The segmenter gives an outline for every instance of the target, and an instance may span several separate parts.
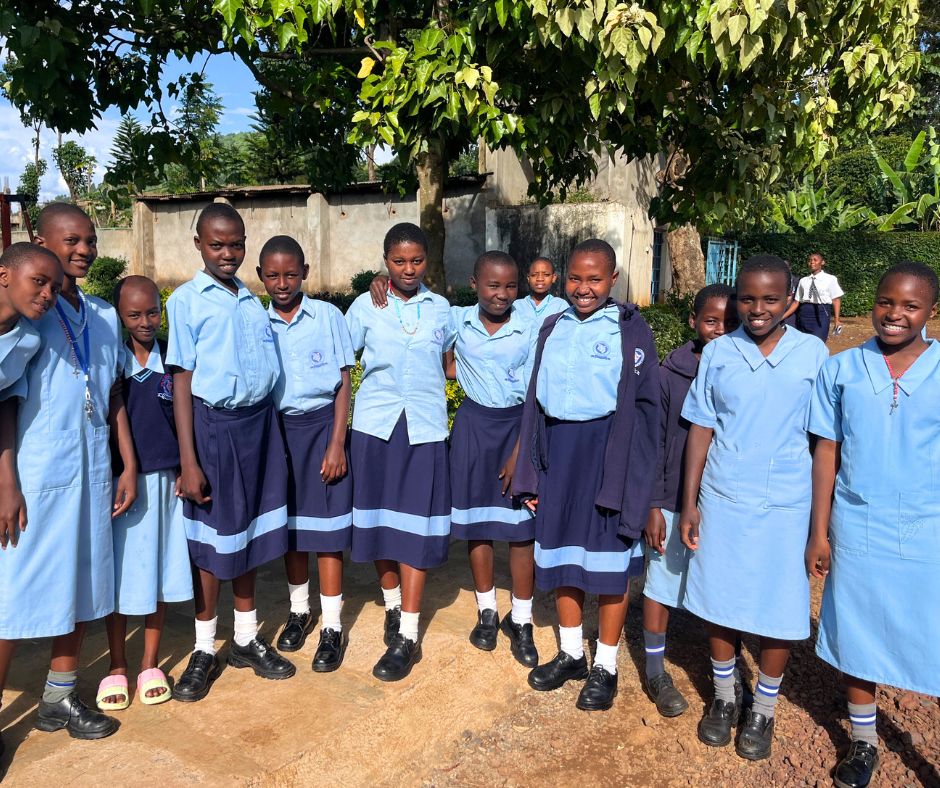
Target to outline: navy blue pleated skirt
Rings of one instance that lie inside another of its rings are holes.
[[[830,327],[831,307],[826,304],[816,304],[803,302],[799,306],[795,315],[797,328],[801,331],[816,336],[824,342],[828,340]]]
[[[284,445],[273,402],[268,398],[257,405],[229,410],[211,408],[194,398],[194,433],[197,458],[210,486],[211,501],[203,506],[184,500],[184,516],[191,559],[198,568],[209,571],[221,580],[234,579],[267,562],[283,555],[287,548],[287,468]]]
[[[518,438],[523,405],[504,408],[489,408],[465,398],[456,413],[450,440],[450,470],[452,499],[451,520],[453,537],[463,540],[491,540],[511,542],[525,542],[534,539],[535,522],[532,513],[509,494],[502,495],[503,482],[497,476],[512,452]]]
[[[287,451],[288,472],[287,499],[288,549],[303,552],[339,552],[349,549],[351,544],[352,522],[352,477],[350,472],[335,482],[327,484],[322,481],[320,470],[332,433],[334,422],[334,407],[332,403],[303,414],[296,415],[280,414]]]
[[[431,568],[446,563],[449,545],[451,504],[449,469],[446,442],[442,441],[413,445],[409,443],[406,419],[403,412],[387,442],[358,430],[352,430],[350,452],[354,484],[353,503],[352,559],[358,562],[393,560],[415,568]]]
[[[628,539],[618,534],[619,514],[596,506],[595,502],[602,484],[605,449],[613,417],[609,416],[582,422],[548,419],[546,428],[547,468],[540,475],[535,534],[536,584],[545,591],[563,587],[576,587],[588,593],[618,595],[626,592],[630,577],[643,574],[644,561],[641,541]]]

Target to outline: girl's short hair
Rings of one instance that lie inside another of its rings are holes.
[[[920,280],[927,285],[931,293],[932,304],[937,303],[940,296],[940,280],[935,270],[927,265],[911,261],[904,261],[888,267],[879,280],[877,289],[879,290],[886,279],[892,276],[909,276]]]
[[[767,254],[750,256],[739,268],[736,277],[735,287],[739,288],[742,275],[754,273],[761,273],[780,274],[785,280],[785,290],[790,294],[791,274],[791,269],[788,263],[779,256]]]
[[[292,256],[298,259],[301,267],[305,266],[305,256],[302,247],[293,237],[285,235],[277,235],[267,240],[260,251],[259,258],[259,264],[263,264],[264,260],[269,256],[275,254],[284,254]]]
[[[475,279],[479,278],[482,268],[488,264],[492,264],[508,266],[516,268],[518,273],[518,266],[514,258],[507,253],[496,250],[491,250],[483,253],[475,261],[473,269],[473,276]]]
[[[414,243],[420,246],[427,252],[428,246],[428,241],[425,234],[420,227],[412,223],[405,222],[394,225],[387,233],[384,239],[383,246],[383,254],[387,256],[393,246],[403,243]]]
[[[716,283],[707,286],[698,291],[694,298],[692,310],[693,316],[699,313],[710,299],[718,299],[727,300],[735,297],[735,289],[728,285],[723,283]]]

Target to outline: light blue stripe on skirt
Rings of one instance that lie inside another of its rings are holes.
[[[288,530],[305,531],[328,532],[338,531],[352,526],[353,519],[351,513],[330,518],[324,517],[300,516],[289,516],[287,520]]]
[[[636,540],[630,548],[623,551],[613,552],[601,552],[589,551],[579,546],[567,546],[556,548],[543,548],[536,540],[535,547],[535,562],[538,567],[544,569],[550,569],[570,565],[579,567],[589,572],[595,572],[626,573],[633,559],[642,555],[642,544],[640,540]]]
[[[514,525],[534,519],[534,514],[526,508],[515,509],[495,507],[475,507],[467,509],[461,509],[451,508],[451,521],[456,524],[469,525],[484,522],[496,522]]]
[[[187,538],[191,541],[211,547],[218,554],[234,554],[246,549],[252,541],[284,527],[287,517],[287,507],[285,505],[272,511],[264,513],[250,522],[246,530],[232,535],[220,535],[211,527],[197,520],[185,518]]]
[[[450,532],[450,515],[424,516],[404,513],[388,509],[359,509],[353,508],[353,518],[356,528],[371,528],[386,527],[418,536],[447,537]]]

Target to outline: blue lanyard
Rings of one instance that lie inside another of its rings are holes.
[[[81,320],[81,332],[84,353],[79,350],[78,343],[69,320],[60,303],[56,302],[55,306],[70,345],[71,350],[84,376],[85,388],[85,404],[84,408],[87,416],[90,420],[94,409],[91,396],[90,383],[90,343],[87,319],[87,310],[84,297],[79,290],[79,313]]]

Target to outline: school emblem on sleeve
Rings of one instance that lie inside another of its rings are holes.
[[[645,359],[645,353],[641,348],[636,348],[634,354],[634,360],[635,374],[638,375],[640,374],[640,369]]]
[[[272,328],[271,327],[270,322],[267,322],[264,327],[262,339],[263,342],[272,342],[274,341]]]
[[[322,366],[325,363],[323,359],[323,353],[319,351],[312,351],[309,357],[311,366],[316,367]]]
[[[173,400],[173,382],[172,375],[168,374],[163,374],[160,380],[157,393],[157,397],[162,400],[172,402]]]
[[[443,342],[444,332],[442,328],[438,328],[434,330],[433,335],[436,342],[441,343]]]
[[[610,346],[605,342],[599,341],[594,346],[594,352],[591,357],[603,360],[609,360]]]

